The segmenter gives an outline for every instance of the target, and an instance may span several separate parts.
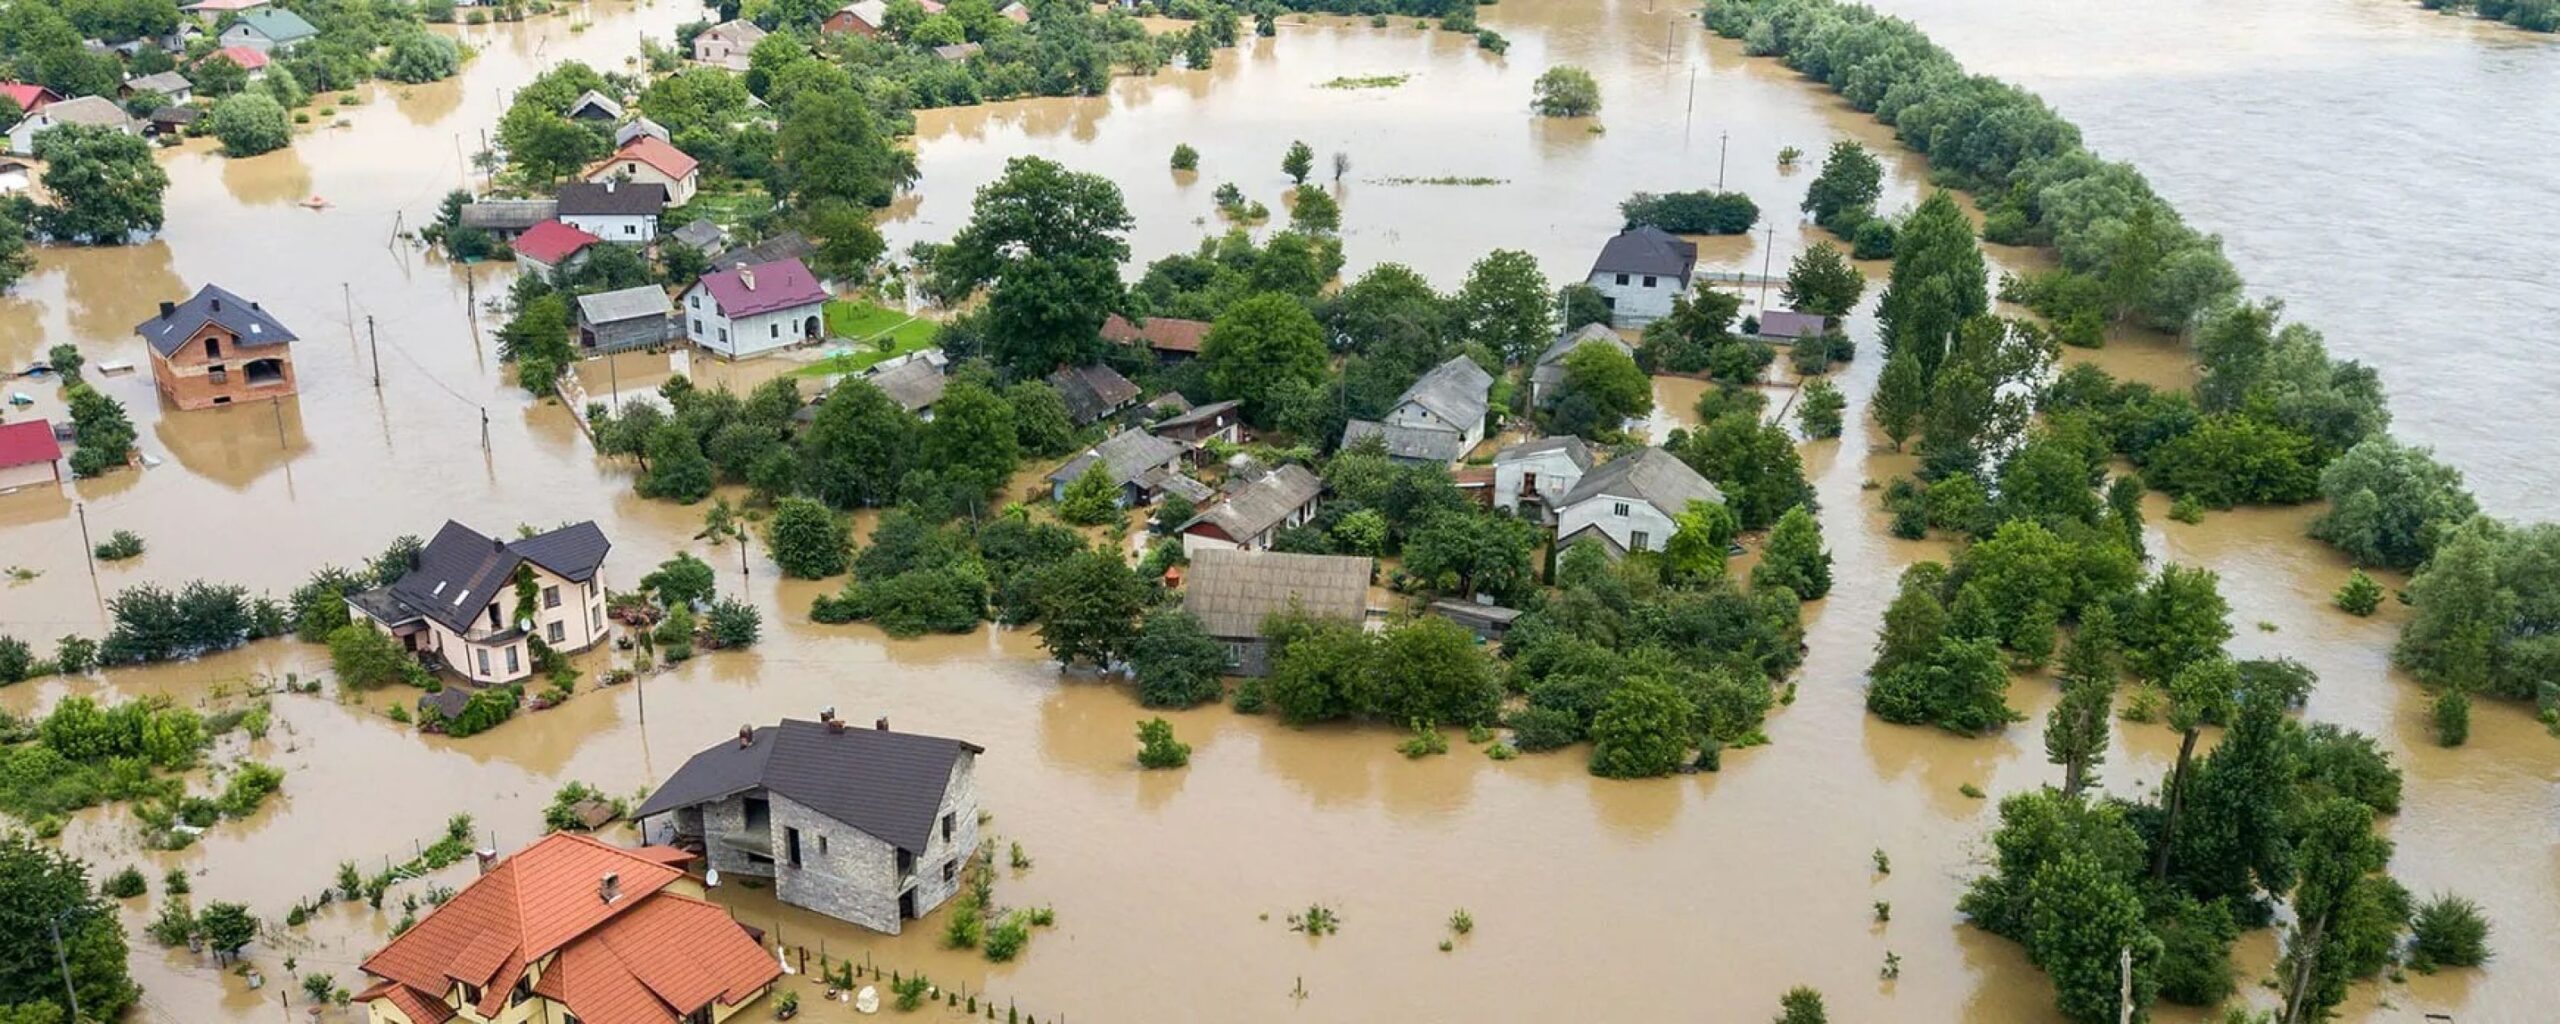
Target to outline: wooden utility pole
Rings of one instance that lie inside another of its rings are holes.
[[[289,445],[285,423],[281,410],[281,396],[271,397],[271,405],[279,435],[279,450],[289,450]]]
[[[1760,284],[1759,303],[1762,314],[1767,312],[1767,288],[1773,268],[1774,250],[1774,224],[1767,229],[1764,247],[1764,270]]]
[[[480,406],[481,429],[484,453],[490,452],[491,448],[488,415],[484,406]]]
[[[378,338],[373,315],[369,314],[366,319],[368,340],[372,363],[373,386],[379,391],[382,386],[379,361]]]
[[[85,515],[85,502],[74,502],[83,539],[82,547],[93,583],[97,582],[97,575],[95,563],[95,550]]]
[[[1717,183],[1716,187],[1719,192],[1724,189],[1726,166],[1726,160],[1729,138],[1729,131],[1719,131],[1719,159]]]

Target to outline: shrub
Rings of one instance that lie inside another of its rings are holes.
[[[1030,927],[1027,912],[1017,911],[1008,915],[988,932],[984,945],[984,952],[988,960],[995,962],[1008,962],[1016,958],[1027,943]]]
[[[2449,689],[2437,697],[2432,706],[2433,725],[2437,741],[2443,747],[2458,747],[2466,744],[2470,725],[2470,703],[2467,695],[2459,689]]]
[[[1138,760],[1143,769],[1167,769],[1187,766],[1191,747],[1176,740],[1170,723],[1160,717],[1140,722],[1136,731],[1141,745]]]
[[[1427,721],[1415,721],[1412,725],[1410,734],[1398,747],[1399,751],[1411,759],[1446,753],[1448,749],[1446,737],[1435,725]]]
[[[284,148],[291,141],[291,128],[284,109],[275,99],[263,93],[243,92],[217,101],[204,119],[204,131],[222,141],[226,155],[237,157],[253,156]]]
[[[126,530],[118,530],[111,534],[108,540],[97,545],[94,552],[98,559],[104,561],[120,561],[139,556],[144,551],[145,543],[138,535]]]
[[[128,865],[108,879],[100,888],[108,896],[121,899],[142,896],[147,890],[147,883],[143,874],[137,867]]]
[[[2414,938],[2409,961],[2411,966],[2427,974],[2444,967],[2478,967],[2492,956],[2488,943],[2490,926],[2478,904],[2466,898],[2450,894],[2439,894],[2421,905],[2412,919],[2411,930]]]
[[[1193,171],[1197,169],[1199,154],[1195,148],[1187,144],[1178,144],[1173,150],[1170,162],[1171,169],[1177,171]]]
[[[2333,603],[2339,609],[2358,616],[2370,616],[2378,609],[2384,592],[2380,584],[2360,569],[2352,570],[2347,582],[2333,595]]]
[[[722,598],[711,605],[705,617],[715,645],[723,649],[734,649],[752,646],[759,639],[761,618],[760,612],[753,606],[734,598]]]
[[[1511,746],[1518,751],[1532,753],[1557,749],[1583,740],[1582,722],[1573,712],[1561,709],[1534,706],[1516,711],[1509,715],[1505,723],[1512,731]]]

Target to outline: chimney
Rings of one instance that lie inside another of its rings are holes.
[[[605,192],[610,194],[615,192],[618,180],[609,177],[603,184]]]
[[[176,303],[171,301],[163,301],[159,303],[159,311],[160,318],[165,319],[173,316],[176,307]]]
[[[618,873],[612,872],[604,872],[599,880],[597,892],[601,901],[608,904],[615,902],[621,896]]]
[[[753,730],[751,726],[742,724],[738,731],[738,742],[741,749],[750,748],[753,743]]]
[[[752,269],[742,266],[739,270],[739,278],[744,288],[751,292],[755,289],[755,279]]]
[[[501,539],[494,536],[490,538],[492,542],[493,550],[503,550],[505,546],[505,542]]]
[[[497,852],[492,848],[483,847],[474,851],[479,873],[485,875],[492,869],[497,860]]]
[[[831,717],[822,719],[827,731],[832,734],[842,734],[846,729],[847,725],[844,721]]]
[[[821,709],[819,716],[820,722],[832,722],[836,720],[837,716],[836,709],[832,706],[828,706]]]
[[[889,730],[889,720],[885,715],[876,719],[875,724],[875,730],[884,732]]]

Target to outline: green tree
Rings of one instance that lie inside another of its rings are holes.
[[[2156,988],[2151,969],[2159,954],[2159,942],[2145,926],[2142,902],[2134,887],[2085,850],[2067,850],[2037,873],[2028,888],[2029,913],[2027,947],[2055,984],[2057,1008],[2076,1024],[2111,1024],[2119,1019],[2122,957],[2126,950],[2133,951],[2133,996],[2136,1009],[2150,1003]]]
[[[1881,195],[1882,166],[1870,152],[1854,141],[1843,140],[1834,143],[1817,178],[1810,185],[1800,209],[1814,215],[1816,223],[1837,233],[1844,233],[1873,217],[1873,207]]]
[[[1583,345],[1570,352],[1564,360],[1564,394],[1577,395],[1598,413],[1597,424],[1614,431],[1621,422],[1649,415],[1654,405],[1651,380],[1628,354],[1611,345]]]
[[[40,181],[53,203],[39,210],[38,221],[45,233],[60,240],[121,245],[134,235],[158,232],[164,220],[163,197],[170,179],[141,138],[105,127],[64,123],[41,132],[34,142],[35,155],[46,163]]]
[[[1164,718],[1159,717],[1140,722],[1136,731],[1140,742],[1139,763],[1143,769],[1166,769],[1183,767],[1188,764],[1191,747],[1176,740],[1171,726]]]
[[[1039,632],[1043,646],[1063,664],[1104,667],[1126,659],[1139,637],[1138,617],[1148,602],[1149,588],[1115,551],[1105,549],[1082,551],[1040,572],[1035,603],[1040,617]]]
[[[1291,143],[1284,156],[1282,167],[1283,172],[1291,178],[1293,184],[1304,185],[1313,167],[1314,155],[1311,147],[1301,139]]]
[[[654,596],[662,607],[670,609],[708,603],[715,596],[716,576],[711,566],[688,552],[679,552],[639,580],[641,590]]]
[[[692,504],[710,496],[715,484],[713,468],[691,432],[680,423],[670,422],[658,427],[648,440],[647,451],[648,468],[634,486],[642,497]]]
[[[2339,927],[2357,888],[2387,864],[2392,844],[2372,833],[2373,812],[2354,800],[2334,796],[2314,801],[2303,813],[2296,850],[2302,873],[2291,899],[2296,924],[2287,933],[2283,956],[2278,965],[2284,1024],[2325,1019],[2344,998],[2353,975],[2348,959],[2339,949]]]
[[[195,63],[186,74],[197,95],[218,99],[239,93],[248,85],[248,72],[227,54],[214,53]]]
[[[256,938],[259,924],[243,904],[221,901],[207,903],[197,916],[197,927],[207,946],[222,958],[237,958],[243,948]]]
[[[2167,879],[2195,747],[2204,724],[2227,719],[2239,692],[2240,678],[2237,667],[2224,658],[2208,658],[2186,663],[2169,682],[2169,723],[2182,737],[2172,771],[2163,788],[2163,811],[2160,842],[2156,844],[2152,868],[2154,880]]]
[[[1561,330],[1568,333],[1574,332],[1587,325],[1596,324],[1606,327],[1613,325],[1614,314],[1607,302],[1606,296],[1595,287],[1581,281],[1562,286],[1558,291],[1556,304],[1561,312]]]
[[[1240,399],[1249,418],[1262,423],[1271,422],[1275,393],[1285,382],[1322,383],[1327,370],[1327,352],[1321,327],[1303,304],[1285,295],[1263,294],[1239,301],[1218,317],[1202,343],[1201,356],[1212,390],[1219,396]]]
[[[1532,108],[1543,117],[1583,117],[1597,114],[1601,106],[1601,93],[1596,79],[1587,71],[1574,65],[1558,65],[1541,74],[1534,84]]]
[[[964,377],[952,381],[934,407],[934,419],[925,425],[919,447],[920,465],[934,467],[940,474],[980,496],[1000,488],[1021,463],[1019,432],[1012,407],[996,392],[980,382]]]
[[[1170,164],[1172,170],[1187,172],[1197,170],[1199,154],[1196,149],[1187,144],[1177,144],[1173,151]]]
[[[547,292],[524,303],[498,334],[498,351],[502,361],[515,363],[518,384],[535,395],[550,395],[558,378],[578,356],[568,336],[569,313],[567,296],[557,292]]]
[[[1692,583],[1724,577],[1728,550],[1740,528],[1739,522],[1727,506],[1692,500],[1685,509],[1673,515],[1674,531],[1664,548],[1664,565],[1674,581]]]
[[[68,462],[77,477],[93,477],[128,464],[137,435],[121,403],[84,383],[66,388],[67,402],[73,425],[76,448]]]
[[[1058,503],[1058,517],[1064,521],[1078,526],[1092,526],[1107,522],[1119,514],[1121,490],[1112,480],[1105,464],[1098,459],[1074,480],[1069,482]]]
[[[0,836],[0,927],[5,927],[20,955],[0,959],[0,1007],[29,1008],[64,996],[65,969],[84,1016],[96,1020],[117,1020],[138,1001],[140,990],[128,973],[128,941],[116,907],[93,891],[84,865],[13,829]],[[61,960],[57,962],[50,937],[59,925]],[[28,1018],[50,1024],[61,1019],[57,1013]]]
[[[2552,593],[2551,573],[2541,568],[2560,535],[2543,526],[2515,533],[2489,517],[2479,516],[2457,528],[2411,581],[2406,591],[2413,612],[2394,646],[2394,660],[2426,684],[2455,691],[2495,691],[2511,697],[2533,696],[2534,688],[2510,656],[2514,637],[2529,629],[2538,633],[2548,617],[2533,610]]]
[[[1771,531],[1760,562],[1752,571],[1753,588],[1784,587],[1803,600],[1814,600],[1826,596],[1832,585],[1831,556],[1823,547],[1819,524],[1806,506],[1797,504],[1780,517]]]
[[[2097,767],[2103,763],[2108,745],[2109,718],[2117,682],[2112,615],[2100,604],[2087,613],[2064,653],[2060,681],[2063,696],[2047,717],[2045,748],[2050,762],[2064,767],[2063,795],[2076,796],[2097,777]]]
[[[0,219],[0,294],[4,294],[34,268],[34,259],[29,247],[28,224],[24,218],[13,216]],[[54,346],[54,363],[58,372],[62,372],[66,383],[78,382],[79,368],[75,360],[69,370],[62,370],[61,351],[69,347],[76,360],[77,350],[67,343]]]
[[[2429,449],[2402,445],[2387,436],[2377,435],[2350,448],[2320,473],[2320,493],[2330,506],[2310,527],[2311,535],[2343,550],[2361,563],[2409,571],[2423,564],[2447,535],[2478,512],[2477,503],[2465,488],[2461,471],[2436,461]]]
[[[1798,986],[1791,989],[1782,997],[1780,1014],[1773,1024],[1827,1024],[1827,1015],[1823,999],[1819,991],[1807,986]]]
[[[2134,601],[2124,623],[2122,638],[2127,665],[2136,675],[2155,684],[2168,685],[2188,666],[2218,657],[2232,633],[2228,620],[2229,607],[2219,592],[2218,576],[2210,570],[2167,564]]]
[[[2359,616],[2370,616],[2378,609],[2385,592],[2382,585],[2360,569],[2351,570],[2348,580],[2333,596],[2333,604],[2340,609]]]
[[[1311,234],[1331,233],[1340,229],[1341,213],[1339,203],[1320,186],[1300,185],[1293,192],[1294,201],[1291,205],[1290,223],[1293,230]]]
[[[838,509],[884,505],[895,497],[897,486],[916,459],[915,450],[924,425],[869,382],[857,379],[839,383],[815,409],[811,423],[800,434],[801,481],[808,492]]]
[[[1493,721],[1503,695],[1492,666],[1471,632],[1452,621],[1438,616],[1421,616],[1388,630],[1377,645],[1373,670],[1377,677],[1374,705],[1364,710],[1366,716],[1390,721],[1478,725]]]
[[[1019,446],[1024,454],[1034,456],[1056,456],[1074,449],[1077,429],[1063,399],[1055,388],[1041,380],[1021,380],[1004,391],[1004,400],[1013,408]]]
[[[849,566],[851,541],[849,524],[823,503],[809,498],[787,497],[777,502],[768,528],[767,547],[786,576],[802,579],[819,579],[844,573]]]
[[[1799,425],[1809,439],[1838,438],[1844,430],[1843,417],[1847,401],[1836,385],[1825,379],[1807,381],[1802,387],[1800,403],[1798,409]]]
[[[1926,385],[1917,356],[1903,353],[1888,358],[1871,402],[1871,412],[1895,449],[1899,451],[1918,423],[1927,399]]]
[[[1695,708],[1677,686],[1656,676],[1639,676],[1625,681],[1607,696],[1589,728],[1594,745],[1589,766],[1593,775],[1611,778],[1638,778],[1671,774],[1679,768],[1691,747]]]
[[[1186,708],[1216,701],[1223,695],[1222,674],[1228,669],[1225,647],[1208,634],[1197,618],[1177,608],[1160,608],[1147,614],[1129,654],[1141,704],[1149,707]]]
[[[872,221],[868,209],[835,197],[818,200],[807,214],[806,227],[816,246],[809,265],[824,277],[841,280],[859,280],[867,277],[872,266],[886,250],[886,245]]]
[[[781,105],[781,116],[774,137],[774,165],[768,188],[796,207],[810,210],[828,198],[871,207],[887,206],[896,193],[917,178],[913,155],[897,149],[868,101],[849,88],[820,87],[794,93]],[[796,47],[796,41],[769,37]]]
[[[1934,385],[1939,368],[1954,346],[1959,326],[1990,311],[1985,264],[1970,222],[1950,192],[1938,190],[1920,204],[1904,222],[1896,237],[1893,267],[1876,311],[1888,358],[1908,350],[1918,361],[1923,383]]]
[[[1846,316],[1856,305],[1865,289],[1865,278],[1849,261],[1841,250],[1827,242],[1817,242],[1792,260],[1782,293],[1787,306],[1799,311],[1834,317]]]
[[[1263,680],[1262,691],[1270,706],[1293,726],[1354,717],[1375,704],[1370,692],[1375,683],[1376,646],[1358,627],[1343,623],[1277,615],[1264,629],[1274,646],[1270,674]]]
[[[2472,900],[2451,894],[2439,894],[2420,906],[2411,922],[2411,929],[2414,939],[2410,953],[2410,964],[2422,972],[2431,972],[2444,967],[2479,967],[2488,961],[2490,925],[2480,906]]]
[[[567,101],[557,105],[540,105],[528,91],[522,92],[499,121],[498,140],[512,168],[527,181],[547,184],[566,178],[607,153],[609,139],[596,130],[568,119],[561,112]]]
[[[1552,310],[1548,283],[1532,255],[1516,250],[1495,250],[1475,262],[1455,299],[1456,312],[1469,338],[1502,357],[1507,364],[1531,361],[1551,342]]]
[[[1739,411],[1719,417],[1704,428],[1675,439],[1669,450],[1717,486],[1746,531],[1771,527],[1788,508],[1811,501],[1813,493],[1804,478],[1802,460],[1793,439],[1782,426],[1761,423],[1756,415]]]
[[[1538,542],[1537,531],[1522,519],[1490,513],[1446,511],[1430,516],[1406,538],[1403,548],[1404,567],[1410,575],[1441,592],[1471,597],[1483,592],[1507,601],[1523,595],[1535,585],[1531,558]]]
[[[387,634],[365,623],[352,623],[333,630],[327,637],[332,666],[342,685],[361,689],[409,680],[417,667],[415,659],[407,653]]]
[[[1130,253],[1125,236],[1132,223],[1119,188],[1103,176],[1074,172],[1042,158],[1020,157],[1008,161],[1004,174],[975,194],[971,222],[933,258],[931,292],[960,299],[993,282],[987,310],[990,358],[1022,375],[1038,376],[1062,364],[1083,363],[1100,350],[1099,329],[1105,317],[1125,304],[1119,266]]]
[[[422,83],[442,80],[458,73],[461,62],[461,47],[453,39],[422,30],[412,30],[395,33],[382,65],[382,77],[405,83]]]

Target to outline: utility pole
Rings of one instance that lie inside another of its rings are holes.
[[[85,513],[85,502],[74,502],[83,539],[82,548],[88,563],[88,569],[94,583],[97,582],[94,548]]]
[[[618,350],[608,349],[608,363],[610,386],[612,390],[611,397],[613,411],[617,416],[619,411],[618,358]]]
[[[735,530],[739,545],[742,579],[749,576],[748,548],[750,541],[747,531],[743,528]]]
[[[342,304],[344,308],[344,315],[350,329],[350,335],[352,340],[353,317],[352,313],[351,286],[348,282],[342,282]]]
[[[369,313],[366,319],[368,340],[371,353],[373,376],[373,383],[378,392],[382,388],[381,379],[378,346],[378,337],[375,327],[375,318]]]
[[[1774,224],[1767,229],[1764,247],[1764,272],[1760,284],[1759,303],[1763,313],[1767,312],[1767,287],[1773,269],[1774,249]]]
[[[279,450],[289,450],[289,446],[285,422],[281,412],[281,396],[271,397],[271,405],[279,435]]]
[[[76,991],[68,966],[58,926],[63,918],[81,909],[76,906],[66,909],[48,920],[58,967],[61,971],[70,1008],[70,1019],[76,1021],[81,1017]]]
[[[1690,70],[1686,112],[1686,116],[1694,116],[1694,99],[1697,70],[1695,63],[1691,63]]]
[[[484,406],[480,406],[481,428],[484,452],[488,454],[491,450],[488,415]]]
[[[1719,158],[1717,186],[1719,192],[1724,189],[1727,150],[1729,139],[1729,131],[1719,131]]]

